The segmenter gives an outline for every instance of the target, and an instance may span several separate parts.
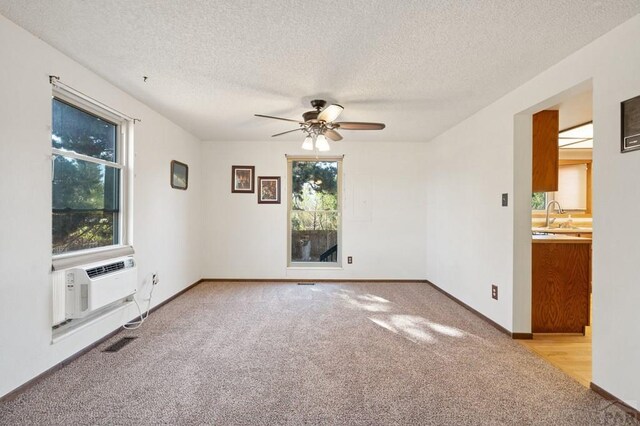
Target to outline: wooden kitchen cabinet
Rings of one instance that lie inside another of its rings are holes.
[[[532,333],[584,333],[584,327],[589,325],[591,266],[591,242],[570,242],[549,240],[545,241],[534,241],[532,248]]]
[[[532,147],[533,151],[532,192],[549,192],[558,190],[558,180],[559,158],[558,142],[559,126],[559,115],[557,110],[544,110],[533,115],[533,140]]]

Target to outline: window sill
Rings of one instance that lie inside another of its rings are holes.
[[[53,257],[52,264],[52,270],[61,270],[81,265],[99,262],[119,257],[131,255],[135,252],[132,246],[110,246],[105,248],[81,251],[65,254],[57,255]]]
[[[341,270],[345,269],[341,266],[328,266],[324,267],[318,266],[289,266],[288,265],[287,270]]]

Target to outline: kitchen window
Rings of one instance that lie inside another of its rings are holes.
[[[532,210],[545,212],[548,202],[555,200],[559,202],[564,211],[591,214],[591,160],[560,160],[558,172],[558,191],[548,192],[538,192],[532,194]]]
[[[547,193],[545,192],[536,192],[532,194],[532,199],[531,206],[532,210],[544,210],[546,209],[547,201]]]
[[[553,200],[558,201],[564,210],[573,211],[587,211],[588,207],[587,203],[588,199],[587,194],[589,190],[588,185],[588,176],[590,164],[584,162],[576,164],[563,164],[559,166],[559,180],[558,191],[549,193],[549,200]]]

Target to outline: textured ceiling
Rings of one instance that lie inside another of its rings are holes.
[[[386,122],[388,128],[379,132],[343,132],[346,140],[427,141],[639,12],[639,0],[421,0],[397,2],[385,0],[332,0],[313,2],[286,0],[259,1],[253,0],[189,1],[183,0],[0,0],[0,13],[205,140],[266,140],[271,134],[295,128],[285,122],[255,118],[254,113],[297,118],[309,108],[309,100],[320,97],[345,106],[341,120]],[[282,136],[291,140],[302,139],[299,134]]]

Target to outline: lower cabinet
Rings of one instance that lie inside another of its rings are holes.
[[[584,333],[584,327],[589,325],[591,265],[591,243],[554,242],[532,244],[532,332],[537,333]]]

